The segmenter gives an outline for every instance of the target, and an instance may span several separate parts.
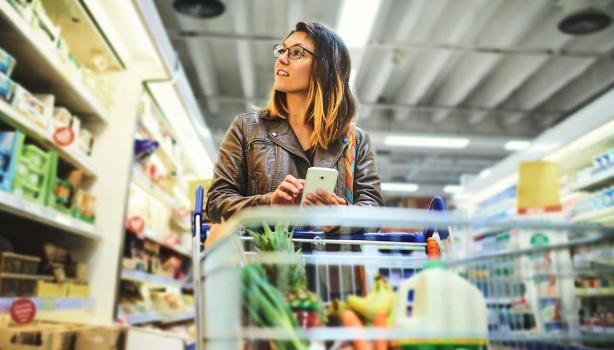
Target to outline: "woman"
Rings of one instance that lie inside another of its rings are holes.
[[[382,206],[383,202],[372,148],[368,136],[361,130],[352,125],[357,102],[349,89],[350,59],[347,48],[338,35],[321,24],[300,22],[285,40],[275,47],[275,80],[268,106],[261,111],[242,114],[234,119],[220,147],[212,183],[209,189],[206,211],[209,220],[218,223],[245,208],[256,206],[277,205],[294,205],[299,202],[307,169],[312,166],[336,168],[340,173],[334,194],[318,191],[316,195],[307,195],[308,205],[345,205]]]

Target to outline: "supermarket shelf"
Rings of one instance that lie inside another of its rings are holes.
[[[45,207],[39,204],[33,203],[6,192],[0,192],[0,211],[4,211],[24,218],[33,220],[37,222],[57,228],[92,239],[98,239],[100,236],[95,226],[64,214],[58,212],[48,207]]]
[[[175,279],[156,275],[145,273],[141,271],[137,271],[125,269],[123,269],[121,275],[122,280],[138,282],[142,282],[160,285],[175,287],[181,288],[184,284],[183,282]]]
[[[175,247],[170,246],[165,243],[154,233],[150,230],[145,228],[144,233],[144,238],[154,242],[165,248],[173,251],[181,255],[186,257],[191,258],[191,253],[189,250],[185,249],[182,247],[175,246]]]
[[[94,306],[94,298],[27,298],[33,302],[39,312],[42,311],[60,311],[79,310],[92,309]],[[0,314],[8,313],[13,302],[21,298],[0,298]]]
[[[160,321],[162,319],[160,315],[156,312],[149,312],[145,313],[126,315],[122,315],[120,314],[119,318],[127,323],[131,325],[137,325],[156,322]]]
[[[194,319],[195,315],[194,309],[189,311],[166,317],[155,311],[137,314],[125,315],[120,314],[119,319],[123,320],[127,323],[131,325],[137,325],[151,323],[158,323],[167,324],[184,322],[189,321]]]
[[[185,312],[179,314],[164,318],[163,323],[177,323],[189,321],[195,318],[195,314],[194,310],[190,310]]]
[[[609,208],[602,209],[597,211],[591,212],[574,217],[572,220],[574,222],[584,221],[600,223],[607,225],[614,225],[614,207],[607,207]]]
[[[581,325],[580,328],[582,332],[593,333],[597,333],[601,335],[604,334],[614,334],[614,327],[597,326],[593,325],[594,326]]]
[[[614,182],[614,166],[600,172],[588,179],[584,181],[576,183],[572,187],[572,191],[591,191],[596,190]]]
[[[4,119],[8,123],[17,129],[41,143],[51,150],[57,151],[61,158],[65,160],[77,168],[84,171],[89,177],[96,177],[97,173],[89,157],[73,149],[60,147],[53,142],[50,136],[46,132],[15,110],[7,103],[0,99],[0,119]]]
[[[134,169],[132,173],[132,183],[153,197],[171,208],[175,208],[177,204],[169,194],[165,193],[160,189],[156,186],[139,171]]]
[[[610,287],[612,288],[577,288],[576,291],[576,295],[580,297],[614,297],[614,287]]]
[[[496,298],[486,298],[486,300],[487,304],[492,305],[506,305],[510,304],[514,301],[520,299],[521,297],[514,298],[508,297],[500,297]]]
[[[65,106],[72,112],[84,116],[95,116],[98,121],[108,123],[109,113],[87,88],[84,84],[65,74],[65,69],[58,52],[51,42],[44,39],[19,13],[8,1],[0,1],[0,25],[3,29],[0,35],[4,49],[16,58],[18,62],[16,74],[18,83],[23,83],[27,80],[30,86],[34,86],[41,91],[52,93],[56,96],[59,105]],[[22,67],[26,67],[27,74],[18,75]]]

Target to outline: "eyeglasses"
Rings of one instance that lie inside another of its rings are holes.
[[[289,48],[283,47],[285,46],[281,44],[277,44],[274,46],[273,55],[276,59],[287,51],[288,51],[288,58],[295,60],[299,59],[304,56],[305,52],[307,52],[313,56],[317,57],[314,53],[301,46],[296,45]]]

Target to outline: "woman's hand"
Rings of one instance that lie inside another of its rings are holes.
[[[304,179],[297,179],[291,175],[287,175],[275,191],[271,194],[271,205],[295,205],[299,203],[300,199],[300,195],[303,189],[305,181]]]
[[[341,205],[349,205],[346,199],[338,196],[333,193],[329,193],[321,189],[316,190],[316,195],[308,194],[306,198],[307,200],[305,204],[309,206],[314,205],[330,205],[334,206]]]
[[[321,189],[316,190],[316,195],[310,194],[307,195],[305,205],[310,206],[317,206],[326,205],[335,206],[344,205],[348,205],[348,201],[344,198],[340,197],[333,193],[329,193]],[[322,230],[326,233],[330,233],[338,230],[341,228],[338,226],[324,226]]]

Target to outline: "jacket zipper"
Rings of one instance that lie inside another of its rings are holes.
[[[274,139],[271,141],[285,150],[297,156],[298,156],[304,160],[309,164],[311,165],[305,155],[296,152],[282,143],[275,139]]]

